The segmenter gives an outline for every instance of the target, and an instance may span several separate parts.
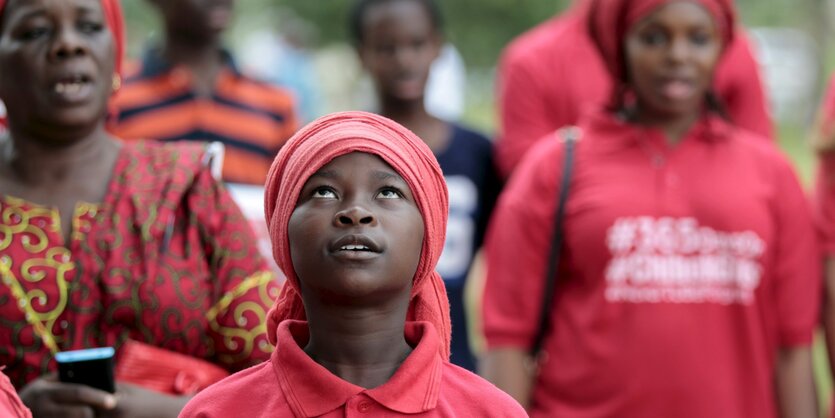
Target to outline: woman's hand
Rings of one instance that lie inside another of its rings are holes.
[[[153,391],[131,384],[117,382],[116,407],[106,411],[100,411],[98,417],[103,418],[176,418],[191,397],[181,397],[168,395]],[[36,416],[33,418],[40,418]]]
[[[117,400],[114,395],[85,385],[58,382],[56,375],[49,375],[34,380],[21,389],[19,394],[23,402],[31,411],[34,418],[95,418],[97,412],[112,410],[117,406]]]

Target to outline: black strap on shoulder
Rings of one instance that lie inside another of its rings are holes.
[[[550,315],[551,308],[554,302],[559,269],[559,263],[562,250],[564,233],[563,228],[565,209],[569,194],[569,188],[573,171],[575,147],[576,143],[580,136],[580,130],[575,127],[566,127],[557,131],[556,135],[564,144],[564,159],[562,167],[561,180],[551,244],[549,253],[545,279],[545,284],[537,332],[530,353],[536,359],[539,355],[546,335],[551,326]]]

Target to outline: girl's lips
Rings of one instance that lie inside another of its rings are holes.
[[[663,83],[661,93],[667,98],[671,100],[682,100],[689,99],[695,92],[695,86],[690,82],[682,80],[670,80]]]

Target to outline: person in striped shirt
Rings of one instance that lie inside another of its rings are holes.
[[[225,145],[222,174],[226,182],[263,184],[271,162],[281,146],[297,128],[293,97],[289,92],[247,76],[239,70],[231,53],[222,47],[222,35],[231,23],[234,1],[226,0],[207,3],[201,0],[149,0],[162,16],[165,35],[161,45],[147,49],[138,66],[129,71],[121,90],[114,101],[115,114],[110,123],[111,132],[126,140],[151,139],[163,141],[217,141]]]

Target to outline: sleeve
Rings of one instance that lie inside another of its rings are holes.
[[[30,411],[23,403],[17,394],[10,380],[2,371],[4,367],[0,367],[0,416],[10,418],[32,418],[32,415]]]
[[[749,39],[740,28],[734,41],[730,46],[717,71],[717,86],[718,92],[726,106],[730,116],[735,125],[759,134],[774,141],[774,134],[768,102],[761,77],[759,65],[754,56]]]
[[[774,184],[776,184],[775,206],[776,227],[775,231],[774,276],[778,335],[780,346],[794,346],[811,344],[817,323],[822,295],[822,265],[810,209],[806,198],[789,162],[783,161]]]
[[[496,144],[496,163],[502,178],[508,178],[523,156],[537,140],[558,127],[551,121],[547,112],[546,97],[549,91],[541,82],[530,59],[514,54],[511,48],[502,56],[497,81],[497,90],[500,122],[499,133]]]
[[[558,174],[562,168],[554,161],[562,161],[562,144],[557,141],[542,140],[524,159],[500,197],[486,237],[487,274],[482,304],[484,334],[488,348],[505,347],[528,348],[532,343],[538,325],[546,264],[553,228],[553,218],[558,192]]]
[[[212,301],[206,314],[209,335],[214,342],[215,356],[218,363],[231,370],[238,370],[268,359],[273,349],[266,336],[266,315],[279,293],[279,287],[276,277],[270,270],[257,249],[257,241],[249,224],[222,184],[215,180],[207,168],[200,172],[194,188],[197,192],[190,207],[202,209],[194,211],[201,226],[204,249],[215,281]]]
[[[827,256],[835,256],[835,153],[826,153],[819,156],[819,164],[816,175],[814,194],[813,198],[814,206],[814,219],[820,242],[823,254]]]

